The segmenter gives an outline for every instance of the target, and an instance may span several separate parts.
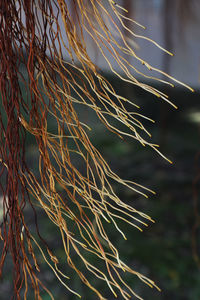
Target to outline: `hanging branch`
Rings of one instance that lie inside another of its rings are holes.
[[[139,112],[139,107],[130,100],[118,95],[112,86],[101,73],[88,53],[88,41],[92,40],[112,72],[121,80],[140,87],[173,105],[165,94],[155,88],[141,82],[136,77],[138,73],[148,79],[154,79],[173,86],[167,79],[173,80],[176,84],[180,82],[160,70],[156,69],[138,56],[124,37],[124,32],[134,40],[145,39],[169,54],[172,54],[148,38],[137,34],[126,25],[141,26],[129,17],[127,11],[112,0],[78,0],[74,1],[56,0],[17,0],[2,0],[0,6],[0,45],[1,49],[0,82],[1,87],[0,136],[0,173],[6,184],[0,184],[3,202],[3,217],[1,227],[1,253],[0,270],[2,274],[7,254],[11,255],[14,267],[13,278],[14,292],[17,299],[27,299],[30,282],[35,293],[35,299],[40,299],[41,288],[46,290],[53,300],[51,293],[38,278],[39,266],[34,249],[38,249],[44,260],[61,283],[71,292],[79,296],[77,292],[72,290],[67,276],[59,268],[59,261],[39,232],[43,230],[38,227],[36,207],[40,206],[59,230],[67,261],[70,267],[75,270],[82,281],[95,292],[99,299],[105,299],[97,289],[90,283],[85,274],[86,269],[107,284],[114,296],[120,295],[125,299],[134,296],[141,299],[121,276],[121,271],[132,273],[149,286],[158,288],[154,282],[131,268],[121,261],[118,250],[107,234],[104,222],[113,223],[116,229],[126,239],[125,233],[118,227],[118,219],[122,220],[142,231],[142,227],[153,221],[150,217],[122,201],[116,194],[112,186],[113,180],[146,197],[154,192],[136,183],[123,180],[112,171],[100,153],[91,142],[88,133],[89,128],[87,124],[82,123],[76,109],[77,105],[82,105],[92,110],[110,131],[115,133],[121,138],[128,136],[136,140],[144,146],[149,146],[166,159],[158,150],[158,146],[149,141],[150,134],[140,121],[143,116]],[[25,159],[25,136],[28,132],[36,141],[39,154],[39,178],[28,166]],[[149,70],[153,70],[166,76],[165,81],[142,73],[128,61],[132,56]],[[31,207],[34,213],[37,236],[29,227],[24,215],[25,206]],[[92,265],[87,258],[87,253],[95,256],[97,260],[104,262],[105,272],[97,264]],[[76,260],[70,255],[72,248],[83,262],[83,268],[79,271]],[[47,119],[54,119],[56,127],[52,133],[48,128]],[[112,120],[116,120],[128,129],[123,131],[113,125]],[[76,164],[74,157],[83,161],[84,171],[80,170]],[[132,105],[135,110],[129,113],[126,108],[127,103]],[[58,184],[65,193],[65,198],[57,189]],[[116,71],[114,61],[120,71]],[[21,91],[25,86],[26,94]]]

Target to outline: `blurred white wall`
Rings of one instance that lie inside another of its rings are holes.
[[[197,88],[200,84],[200,19],[198,13],[200,10],[200,3],[194,1],[191,4],[191,10],[190,15],[186,21],[181,24],[178,20],[177,0],[172,1],[172,13],[170,17],[170,24],[166,25],[170,27],[171,33],[172,49],[168,49],[174,53],[174,57],[169,57],[168,62],[169,66],[167,66],[168,72],[173,76],[180,80],[192,85]],[[146,31],[146,35],[156,41],[161,45],[165,47],[165,39],[163,31],[164,21],[163,11],[164,9],[164,0],[136,0],[135,10],[134,14],[138,21],[147,27]],[[163,53],[159,50],[143,42],[138,42],[141,46],[140,55],[150,61],[156,66],[162,69],[166,67],[163,60]]]

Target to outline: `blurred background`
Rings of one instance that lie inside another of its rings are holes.
[[[133,268],[154,280],[162,290],[161,293],[147,287],[133,276],[125,275],[126,279],[136,292],[145,299],[166,300],[200,300],[200,261],[198,256],[200,248],[199,224],[200,166],[200,95],[199,91],[200,83],[200,21],[199,17],[200,5],[199,0],[126,0],[117,2],[129,9],[129,16],[145,26],[145,30],[134,25],[134,30],[154,40],[168,50],[174,53],[174,57],[169,56],[147,41],[134,39],[137,54],[142,58],[180,80],[190,85],[195,89],[195,94],[182,87],[168,88],[154,82],[145,82],[158,88],[169,95],[171,100],[179,107],[177,111],[164,102],[160,103],[156,97],[140,89],[121,82],[110,74],[106,65],[101,57],[97,55],[94,45],[90,45],[91,56],[95,62],[120,94],[132,99],[140,105],[143,114],[155,120],[155,124],[146,121],[146,126],[152,134],[153,141],[160,144],[162,152],[174,162],[172,166],[151,150],[132,141],[123,142],[116,136],[107,131],[104,127],[91,112],[85,109],[81,112],[83,121],[93,128],[90,137],[115,172],[123,178],[135,181],[154,190],[158,193],[149,199],[140,198],[132,192],[119,186],[113,186],[123,200],[151,216],[157,222],[141,233],[123,223],[119,225],[127,234],[127,242],[113,230],[109,232],[112,241],[116,241],[123,260]],[[58,231],[41,210],[39,224],[43,230],[43,234],[58,256],[63,269],[69,269],[71,287],[79,292],[84,300],[93,300],[96,296],[88,290],[66,264],[61,242],[57,238]],[[42,270],[41,278],[54,295],[56,300],[77,299],[73,295],[69,294],[62,287],[41,258],[40,265]],[[27,136],[28,151],[26,156],[33,169],[38,157],[35,143],[31,136]],[[0,299],[4,300],[11,299],[9,292],[12,282],[9,271],[1,281]],[[88,275],[91,281],[110,300],[114,298],[103,283]],[[46,300],[51,299],[44,293],[42,299]],[[33,217],[29,216],[30,222],[34,222]],[[8,262],[6,269],[11,267]]]
[[[199,86],[200,72],[200,59],[199,55],[200,51],[200,40],[199,21],[200,23],[199,8],[200,4],[198,0],[121,0],[116,1],[128,10],[128,16],[147,28],[145,30],[132,23],[127,21],[125,24],[135,32],[138,34],[143,35],[155,41],[161,46],[174,54],[173,58],[162,51],[150,42],[143,39],[133,37],[124,31],[128,41],[131,38],[134,43],[132,45],[137,55],[156,67],[166,71],[176,78],[193,86]],[[108,65],[98,52],[91,48],[90,54],[101,69],[108,70]],[[134,66],[142,68],[133,57],[130,62],[135,64]]]

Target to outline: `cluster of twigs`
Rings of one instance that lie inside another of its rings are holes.
[[[173,86],[167,79],[177,81],[170,76],[150,65],[139,57],[124,36],[124,32],[134,39],[146,39],[165,51],[155,42],[146,37],[137,34],[126,25],[142,26],[129,18],[127,11],[112,0],[32,0],[28,1],[18,0],[1,0],[0,7],[0,78],[1,100],[0,125],[0,148],[1,178],[5,178],[5,183],[0,185],[3,202],[3,217],[1,225],[1,258],[0,267],[1,273],[8,252],[12,257],[14,268],[13,276],[14,292],[17,299],[27,299],[30,282],[35,293],[35,299],[41,299],[40,291],[43,287],[53,300],[53,296],[38,278],[39,266],[33,249],[38,249],[46,262],[63,285],[74,294],[78,295],[76,291],[71,290],[67,275],[59,269],[59,261],[40,234],[37,224],[37,216],[35,207],[39,205],[46,213],[51,221],[58,227],[69,267],[75,270],[83,282],[96,293],[99,299],[105,299],[86,277],[84,267],[96,277],[106,282],[113,294],[128,299],[133,295],[141,299],[121,276],[121,271],[126,271],[135,275],[151,287],[157,287],[154,282],[132,269],[121,261],[117,248],[110,240],[106,232],[104,222],[113,223],[116,229],[126,239],[125,235],[118,226],[117,220],[121,219],[140,230],[148,224],[142,220],[153,221],[150,217],[123,202],[116,194],[111,184],[115,181],[147,197],[146,193],[153,192],[136,183],[123,180],[112,171],[99,152],[89,140],[87,124],[82,123],[76,109],[77,105],[82,105],[94,111],[107,128],[121,137],[128,136],[153,149],[163,156],[159,151],[157,146],[144,138],[144,133],[151,136],[140,120],[147,117],[140,115],[138,108],[131,100],[118,95],[112,86],[102,75],[88,53],[88,44],[92,41],[107,63],[111,71],[122,80],[142,88],[170,103],[167,96],[158,90],[138,81],[131,73],[143,75],[148,79],[153,77],[142,73],[129,63],[129,58],[133,57],[149,69],[167,76],[165,81],[153,78]],[[25,135],[26,131],[33,136],[37,144],[39,155],[39,178],[27,165],[25,159]],[[38,235],[33,234],[24,217],[24,206],[31,206],[35,215],[36,226]],[[105,272],[97,264],[93,265],[87,260],[87,251],[105,264]],[[80,271],[70,255],[72,248],[82,260],[84,266]],[[128,130],[121,131],[113,125],[112,119],[124,124]],[[47,120],[50,116],[56,125],[53,132],[48,131]],[[81,159],[84,166],[84,171],[79,170],[75,160]],[[126,109],[127,103],[136,108],[131,113]],[[74,231],[70,231],[68,220],[74,223]],[[58,184],[65,193],[65,198],[57,189]],[[26,95],[22,93],[22,84],[26,91]],[[121,71],[117,72],[115,68],[116,63]]]

